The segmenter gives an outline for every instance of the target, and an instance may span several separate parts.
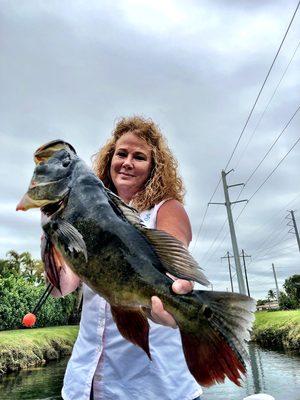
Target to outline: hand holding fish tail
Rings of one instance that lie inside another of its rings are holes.
[[[151,299],[151,319],[155,322],[162,325],[167,326],[174,328],[178,328],[177,324],[174,318],[170,313],[166,311],[160,298],[154,295]],[[179,294],[186,294],[192,291],[194,287],[194,282],[181,279],[177,279],[170,274],[166,274],[173,279],[176,279],[172,285],[172,289],[174,293]]]

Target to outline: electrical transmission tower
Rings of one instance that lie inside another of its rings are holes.
[[[246,254],[242,248],[242,252],[241,256],[243,259],[244,270],[246,283],[247,287],[248,296],[250,297],[250,293],[248,279],[246,265],[245,258],[251,258],[251,256],[250,255],[246,255]]]
[[[300,243],[298,230],[294,214],[294,210],[290,210],[288,211],[291,215],[291,218],[288,214],[287,219],[288,217],[289,221],[287,225],[292,227],[289,231],[289,233],[294,233],[296,236],[299,252],[300,252]]]
[[[276,290],[277,296],[277,301],[279,304],[279,300],[280,294],[278,285],[277,278],[275,270],[274,263],[272,263],[272,268],[275,281]]]
[[[230,258],[233,258],[232,254],[231,256],[228,250],[225,257],[221,257],[221,260],[226,258],[228,261],[229,274],[230,278],[231,287],[231,291],[234,292],[232,276],[231,267]]]
[[[233,251],[236,269],[239,291],[242,294],[246,294],[245,284],[242,272],[239,253],[236,236],[233,219],[232,215],[231,206],[233,204],[248,201],[246,200],[241,200],[230,202],[228,190],[229,187],[244,186],[244,183],[237,184],[231,185],[227,185],[226,177],[229,173],[233,171],[233,169],[226,173],[223,169],[222,172],[221,171],[225,199],[225,203],[208,202],[208,205],[212,204],[225,205],[226,207],[230,232]]]

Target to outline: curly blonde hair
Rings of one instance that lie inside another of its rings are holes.
[[[146,183],[144,189],[138,192],[132,200],[132,205],[140,212],[151,208],[156,204],[165,199],[176,199],[183,204],[184,193],[184,189],[182,180],[177,171],[178,164],[167,144],[165,139],[157,125],[150,119],[146,119],[140,116],[122,118],[118,121],[110,139],[106,143],[93,157],[93,168],[95,173],[102,181],[106,187],[117,193],[110,176],[110,171],[111,161],[114,153],[117,140],[126,133],[130,132],[143,139],[149,144],[152,150],[152,168],[149,179]]]

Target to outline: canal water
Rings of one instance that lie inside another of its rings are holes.
[[[232,382],[228,381],[223,384],[204,389],[203,400],[241,400],[245,397],[255,393],[266,393],[271,395],[277,400],[300,400],[300,357],[295,355],[265,350],[251,343],[250,350],[251,365],[248,366],[248,374],[241,388],[236,387]],[[0,379],[0,400],[61,400],[60,392],[67,359],[56,362],[51,362],[46,366],[16,373],[5,375]]]

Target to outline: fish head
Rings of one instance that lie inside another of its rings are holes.
[[[56,206],[63,202],[63,200],[68,194],[70,189],[69,186],[76,162],[78,158],[74,149],[71,145],[61,140],[55,140],[44,145],[38,148],[34,154],[34,160],[36,165],[34,171],[29,187],[27,191],[17,206],[17,210],[25,211],[31,208],[41,208],[51,205]]]

